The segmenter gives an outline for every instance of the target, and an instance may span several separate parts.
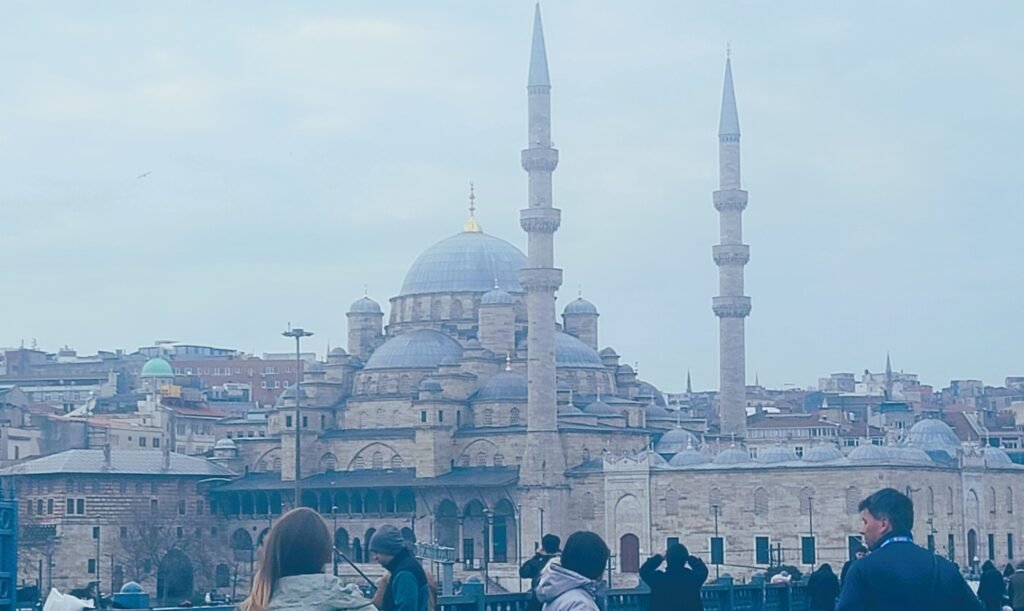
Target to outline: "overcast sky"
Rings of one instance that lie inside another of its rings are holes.
[[[462,228],[469,180],[475,181],[483,230],[526,248],[517,213],[526,203],[527,178],[518,161],[526,140],[526,80],[533,9],[532,2],[400,2],[3,2],[0,6],[0,224],[3,248],[0,347],[37,341],[41,349],[133,349],[161,338],[261,352],[289,349],[280,333],[289,321],[313,330],[316,350],[345,342],[345,310],[367,287],[385,307],[419,252]],[[1024,375],[1022,301],[1024,42],[1024,4],[1017,2],[725,2],[550,0],[542,5],[553,89],[553,138],[562,158],[554,177],[554,199],[564,218],[556,239],[556,263],[566,271],[559,309],[581,290],[601,310],[600,337],[663,390],[680,390],[690,368],[696,389],[717,388],[718,326],[709,306],[719,287],[710,249],[719,239],[711,193],[717,186],[717,126],[726,45],[730,40],[742,133],[744,184],[751,197],[742,222],[752,256],[745,275],[754,310],[747,323],[747,377],[768,386],[807,385],[832,371],[882,370],[887,350],[895,366],[939,386],[958,376],[1000,385],[1005,375]]]

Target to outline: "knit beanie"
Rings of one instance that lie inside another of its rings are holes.
[[[387,524],[381,526],[374,534],[371,539],[369,545],[369,551],[385,554],[392,556],[396,555],[406,548],[405,542],[399,529],[392,525]]]
[[[561,563],[564,568],[570,570],[595,581],[600,578],[605,568],[610,551],[601,537],[595,533],[587,531],[577,531],[571,535],[565,543],[561,557]]]

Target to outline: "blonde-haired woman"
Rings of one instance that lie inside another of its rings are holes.
[[[338,577],[323,573],[325,565],[331,561],[333,550],[331,534],[324,520],[316,511],[306,508],[297,508],[285,514],[275,523],[265,541],[259,568],[254,578],[250,595],[239,607],[240,611],[374,611],[374,606],[361,593],[355,585],[344,585]]]

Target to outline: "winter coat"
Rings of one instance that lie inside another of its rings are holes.
[[[832,571],[819,568],[808,579],[805,590],[809,600],[810,609],[816,611],[834,611],[837,597],[840,591],[840,584],[838,579]]]
[[[1002,574],[997,570],[992,568],[983,572],[979,581],[979,587],[977,593],[978,598],[984,603],[987,609],[994,609],[1001,611],[1003,596],[1005,592],[1005,586]]]
[[[909,541],[889,541],[897,536],[909,538],[910,534],[893,532],[878,542],[869,555],[855,562],[850,568],[838,602],[837,611],[907,611],[911,610],[932,611],[983,611],[980,602],[952,563]]]
[[[708,576],[708,569],[700,559],[690,555],[687,564],[691,567],[679,566],[667,566],[663,572],[658,570],[664,558],[659,554],[648,559],[639,569],[640,578],[651,588],[649,611],[703,611],[703,604],[700,594],[701,588]]]
[[[1009,578],[1009,588],[1010,604],[1014,610],[1024,609],[1024,570],[1017,569]]]
[[[382,611],[429,611],[431,594],[429,584],[421,564],[408,550],[402,550],[385,567],[391,575],[383,598]]]
[[[337,576],[318,573],[282,577],[276,582],[267,611],[375,611],[369,599],[365,598],[355,584],[344,585]]]
[[[527,579],[531,579],[531,588],[529,600],[527,604],[526,611],[541,611],[542,605],[536,595],[536,588],[543,570],[549,561],[556,556],[540,553],[536,553],[533,557],[528,560],[520,567],[519,574],[521,578]]]
[[[600,611],[595,599],[596,586],[593,580],[565,568],[556,561],[548,564],[539,581],[536,590],[538,599],[543,605],[543,611]]]

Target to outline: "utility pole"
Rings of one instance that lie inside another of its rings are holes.
[[[312,336],[312,333],[296,326],[294,329],[290,328],[281,335],[294,338],[296,347],[295,398],[295,466],[294,499],[294,508],[301,506],[301,434],[302,430],[301,407],[301,380],[302,382],[300,344],[301,338]]]

